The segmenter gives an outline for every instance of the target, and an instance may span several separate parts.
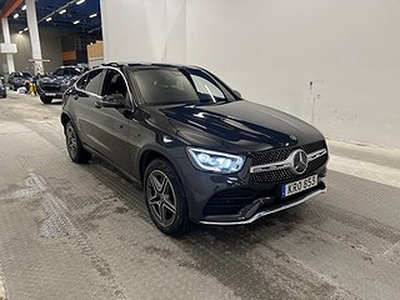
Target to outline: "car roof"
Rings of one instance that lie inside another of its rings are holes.
[[[174,68],[195,69],[203,69],[197,66],[179,64],[163,63],[140,62],[139,62],[112,62],[108,63],[102,64],[102,66],[109,66],[119,68],[127,67],[135,69],[139,69],[158,68]]]

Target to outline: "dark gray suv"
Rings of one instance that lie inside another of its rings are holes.
[[[132,179],[142,184],[149,213],[156,226],[164,233],[177,236],[189,230],[191,222],[212,225],[241,225],[251,223],[262,217],[297,205],[326,191],[324,180],[328,158],[328,151],[324,137],[316,128],[294,117],[274,109],[243,100],[238,92],[234,91],[218,78],[200,67],[160,64],[122,64],[112,63],[91,70],[83,75],[64,95],[61,120],[64,127],[68,152],[72,160],[77,163],[87,163],[93,153],[105,158]]]

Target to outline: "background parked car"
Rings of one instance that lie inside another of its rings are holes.
[[[73,84],[80,76],[85,70],[84,68],[77,66],[62,66],[53,72],[51,75],[44,77],[37,81],[37,92],[39,93],[41,101],[45,104],[50,104],[53,99],[61,99],[63,94],[65,90]]]
[[[6,98],[7,97],[7,93],[5,84],[4,84],[3,80],[0,79],[0,95],[2,98]]]
[[[12,72],[9,76],[8,82],[11,89],[15,91],[19,88],[25,86],[26,81],[32,82],[33,76],[30,72],[23,71],[25,72]]]

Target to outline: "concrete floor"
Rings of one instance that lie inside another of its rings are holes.
[[[89,165],[81,166],[71,163],[66,152],[59,116],[61,108],[60,104],[44,105],[36,98],[10,93],[8,98],[0,101],[0,299],[3,286],[8,300],[94,299],[400,299],[400,192],[395,179],[397,170],[386,156],[386,167],[392,171],[393,184],[388,185],[335,171],[329,171],[327,194],[295,208],[270,217],[248,227],[224,228],[202,227],[180,239],[167,238],[153,226],[148,216],[140,190],[123,179],[110,167],[96,158]],[[352,159],[361,157],[345,147],[332,145],[333,158]],[[364,154],[368,163],[378,170],[380,160]],[[336,170],[352,170],[330,159]]]

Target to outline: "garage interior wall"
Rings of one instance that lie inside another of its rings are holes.
[[[398,133],[400,126],[400,86],[399,82],[400,58],[400,40],[398,36],[400,25],[400,2],[393,0],[382,1],[368,0],[324,0],[175,0],[101,0],[104,44],[106,60],[171,62],[186,63],[204,66],[218,75],[233,88],[239,90],[246,99],[284,110],[314,124],[328,137],[382,145],[400,148]],[[122,35],[121,26],[127,27]]]
[[[50,72],[62,65],[62,52],[60,35],[62,34],[62,31],[56,29],[40,28],[40,33],[42,53],[43,58],[51,61],[44,63],[44,68],[46,72]],[[15,71],[22,71],[26,70],[33,73],[33,64],[28,60],[32,58],[31,42],[30,42],[29,33],[19,34],[18,33],[22,28],[15,26],[10,26],[11,36],[11,42],[17,44],[18,53],[14,54]],[[7,68],[5,55],[1,55],[1,68],[2,73],[6,73]]]

